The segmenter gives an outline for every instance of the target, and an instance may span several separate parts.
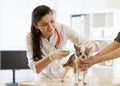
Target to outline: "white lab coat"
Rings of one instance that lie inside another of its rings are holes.
[[[61,24],[57,24],[57,28],[59,32],[61,37],[60,42],[58,48],[59,49],[64,49],[66,45],[68,40],[70,40],[74,43],[78,45],[80,45],[88,42],[88,40],[84,37],[79,35],[73,30],[65,25]],[[64,62],[64,58],[61,60],[56,60],[51,63],[43,70],[38,74],[37,73],[38,79],[50,79],[57,78],[61,78],[62,74],[63,76],[64,68],[63,69],[62,65]],[[44,55],[43,57],[44,59],[47,55],[48,56],[49,53],[55,50],[56,50],[55,47],[54,48],[57,39],[57,35],[56,32],[51,36],[50,41],[49,41],[44,38],[42,38],[43,46],[42,51]],[[27,52],[28,64],[30,68],[34,71],[36,70],[35,67],[32,55],[32,51],[31,38],[30,33],[28,33],[27,36]]]

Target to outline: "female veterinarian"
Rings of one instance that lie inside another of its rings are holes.
[[[120,31],[117,36],[114,40],[113,42],[108,45],[102,50],[94,56],[91,57],[85,61],[81,61],[79,65],[81,69],[82,68],[84,70],[86,70],[92,66],[92,65],[102,62],[109,60],[116,59],[114,58],[119,58],[120,56]]]
[[[53,10],[51,10],[48,6],[42,5],[35,8],[32,13],[32,17],[31,32],[30,31],[27,35],[26,42],[27,40],[27,52],[28,64],[31,69],[38,75],[38,78],[36,79],[46,79],[61,78],[62,74],[63,74],[64,70],[62,67],[63,61],[62,61],[63,59],[62,58],[66,57],[69,53],[64,50],[64,48],[68,40],[71,40],[74,44],[79,45],[84,44],[88,44],[92,41],[89,41],[85,38],[79,35],[70,28],[62,24],[60,24],[56,23],[54,18],[54,14]]]

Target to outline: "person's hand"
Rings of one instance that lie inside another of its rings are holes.
[[[57,59],[62,59],[62,58],[67,56],[70,52],[68,52],[64,50],[57,50],[49,54],[49,58],[52,62],[53,61]]]
[[[89,57],[85,60],[80,60],[79,63],[79,68],[84,71],[88,70],[93,64],[94,66],[94,56],[90,56],[92,57]]]

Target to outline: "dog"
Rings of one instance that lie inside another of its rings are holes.
[[[69,58],[67,62],[64,64],[63,65],[64,69],[65,67],[65,71],[61,79],[61,82],[64,82],[64,77],[65,77],[67,73],[70,68],[74,68],[75,80],[74,85],[78,85],[78,81],[81,81],[81,79],[79,79],[79,74],[81,71],[81,68],[80,70],[78,62],[81,60],[85,60],[90,54],[93,47],[87,47],[86,45],[82,45],[78,47],[79,46],[74,45],[75,51]],[[82,71],[83,72],[82,83],[84,85],[88,84],[85,82],[85,78],[87,71]]]

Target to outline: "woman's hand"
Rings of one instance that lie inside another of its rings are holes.
[[[62,59],[62,58],[67,56],[67,54],[68,56],[70,52],[66,52],[65,50],[57,50],[49,54],[49,58],[52,62],[53,61],[57,59]]]

